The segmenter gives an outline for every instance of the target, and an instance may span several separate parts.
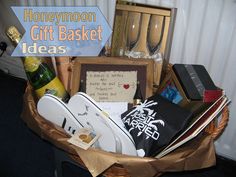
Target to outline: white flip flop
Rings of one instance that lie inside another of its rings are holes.
[[[84,127],[82,123],[76,119],[76,118],[72,113],[65,103],[55,96],[50,94],[46,94],[38,101],[37,106],[38,113],[43,117],[53,123],[63,128],[68,134],[72,135],[76,133],[80,128]]]
[[[82,92],[78,92],[78,93],[71,97],[68,103],[68,106],[72,112],[81,123],[85,126],[85,123],[88,122],[94,128],[95,132],[99,132],[103,138],[103,139],[100,144],[100,147],[102,144],[106,144],[106,146],[115,146],[116,148],[114,152],[116,152],[128,155],[136,156],[138,154],[137,153],[134,142],[131,136],[127,130],[123,127],[118,125],[109,115],[105,113],[91,97],[86,94]],[[110,137],[115,137],[115,141],[114,139]]]

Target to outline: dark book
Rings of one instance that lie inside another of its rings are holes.
[[[211,78],[209,74],[203,65],[199,65],[179,64],[174,64],[173,66],[173,70],[179,81],[187,97],[191,100],[201,100],[203,99],[205,90],[217,90],[217,88]]]

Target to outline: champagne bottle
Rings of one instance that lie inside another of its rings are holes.
[[[133,102],[134,107],[136,105],[140,105],[143,100],[142,94],[140,86],[140,82],[138,81],[137,80],[135,95],[134,93]]]
[[[27,56],[23,58],[22,59],[23,65],[26,73],[27,79],[28,77],[29,82],[35,91],[38,98],[41,98],[45,93],[49,93],[54,95],[60,98],[65,102],[69,99],[69,95],[61,82],[55,74],[51,69],[46,63],[41,62],[41,58],[32,56]],[[13,44],[17,45],[20,41],[21,39],[21,35],[15,26],[10,26],[6,32],[7,35],[13,43]]]

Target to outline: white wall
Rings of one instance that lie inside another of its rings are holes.
[[[236,57],[236,0],[135,0],[132,2],[137,2],[146,3],[152,5],[156,5],[170,7],[177,7],[178,9],[170,61],[172,63],[192,63],[202,64],[206,67],[216,84],[220,87],[225,89],[228,96],[232,100],[229,124],[221,137],[217,140],[216,145],[217,153],[232,159],[236,160],[236,133],[235,129],[236,121],[236,112],[234,109],[236,106]],[[115,0],[56,0],[56,5],[98,5],[101,9],[111,25],[111,27],[113,22],[114,6]],[[16,69],[19,63],[8,56],[4,56],[8,62],[12,60],[16,63],[15,66],[6,64],[5,60],[0,59],[0,68],[5,67],[11,68],[12,73],[21,76],[20,69]],[[22,0],[18,2],[22,5],[43,5],[46,1],[46,5],[52,5],[54,0]],[[14,0],[8,1],[2,0],[0,3],[0,14],[1,23],[3,18],[6,17],[7,12],[1,13],[1,11],[7,9],[7,5],[14,3]],[[4,23],[16,24],[13,16],[12,15],[11,18],[7,18]]]

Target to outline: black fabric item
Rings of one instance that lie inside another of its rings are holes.
[[[144,155],[145,156],[153,156],[157,154],[166,146],[170,143],[174,136],[176,136],[179,132],[183,130],[192,118],[192,113],[189,111],[184,109],[177,105],[172,103],[166,99],[159,95],[155,95],[145,100],[142,104],[135,107],[122,114],[122,120],[128,130],[132,136],[135,142],[137,150],[140,156]]]
[[[205,89],[206,90],[216,90],[217,88],[211,78],[209,74],[203,65],[194,65],[178,64],[174,64],[173,66],[173,70],[179,81],[187,97],[192,100],[202,100],[202,96],[200,96],[204,93],[199,93],[199,92],[190,75],[186,68],[188,66],[192,66],[194,70],[194,71],[197,75]]]
[[[92,177],[92,176],[89,172],[89,171],[82,168],[76,165],[69,162],[62,162],[62,176],[65,177]],[[98,177],[104,177],[103,175],[99,175]]]
[[[11,77],[4,74],[0,73],[0,137],[0,177],[53,177],[55,168],[54,165],[54,159],[53,150],[50,144],[44,141],[38,136],[31,131],[22,120],[20,116],[22,110],[23,100],[23,95],[26,85],[26,81]]]
[[[61,167],[62,165],[62,176],[65,177],[79,177],[77,176],[82,177],[92,177],[92,175],[86,170],[80,167],[79,167],[76,165],[69,162],[62,162]]]

